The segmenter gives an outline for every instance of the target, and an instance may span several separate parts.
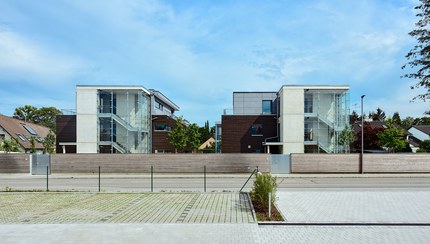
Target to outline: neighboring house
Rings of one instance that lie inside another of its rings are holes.
[[[365,120],[364,123],[364,127],[367,128],[364,132],[364,152],[371,153],[376,153],[387,152],[379,144],[379,139],[377,135],[380,132],[384,131],[388,127],[385,121],[379,121]],[[355,140],[353,143],[353,151],[360,152],[361,150],[361,132],[362,130],[361,125],[361,121],[355,121],[352,126],[352,129],[355,135]],[[394,124],[397,129],[403,131],[404,137],[407,140],[410,135],[410,133],[404,130],[400,125]]]
[[[168,134],[171,130],[176,128],[176,117],[174,113],[179,110],[179,106],[178,106],[160,92],[152,89],[150,89],[151,95],[151,104],[152,126],[152,153],[174,153],[175,149],[170,143],[168,138]]]
[[[340,133],[348,123],[349,111],[349,86],[311,86],[285,85],[277,92],[233,92],[233,115],[223,114],[222,119],[222,153],[281,153],[279,154],[320,152],[333,153],[339,153],[344,151],[343,145],[339,145],[338,141]]]
[[[198,149],[200,150],[204,150],[209,148],[213,148],[215,146],[215,142],[216,142],[214,138],[212,137],[210,137],[210,138],[200,145]]]
[[[174,148],[169,143],[167,137],[169,131],[175,127],[176,119],[174,112],[180,108],[157,90],[148,90],[142,86],[84,86],[78,85],[76,91],[76,115],[65,115],[57,116],[57,151],[65,153],[145,153],[174,152]]]
[[[414,125],[416,126],[412,126],[408,131],[410,134],[408,140],[413,152],[416,152],[419,148],[422,141],[426,140],[430,140],[430,126],[428,125]]]
[[[35,146],[36,152],[43,152],[44,147],[42,144],[43,139],[48,135],[50,129],[44,126],[39,125],[27,122],[21,120],[6,116],[0,114],[0,141],[7,140],[14,138],[18,140],[19,146],[19,150],[22,152],[30,152],[31,148],[31,137],[34,137],[35,141]]]

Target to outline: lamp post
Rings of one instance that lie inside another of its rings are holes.
[[[366,95],[362,95],[361,98],[361,146],[360,163],[360,171],[362,175],[363,173],[363,161],[364,143],[364,122],[363,105],[363,99],[365,96]]]

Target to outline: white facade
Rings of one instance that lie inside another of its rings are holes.
[[[278,115],[279,137],[279,142],[266,143],[267,147],[276,145],[282,147],[280,151],[284,154],[296,153],[313,152],[340,153],[345,150],[342,145],[338,145],[339,133],[348,125],[349,105],[349,86],[303,86],[285,85],[278,91],[279,109]]]

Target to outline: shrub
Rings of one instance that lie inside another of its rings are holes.
[[[276,181],[277,178],[271,175],[266,173],[262,174],[263,173],[257,173],[256,178],[254,182],[252,191],[251,192],[251,196],[253,200],[261,204],[266,209],[268,209],[268,204],[269,198],[268,196],[270,192],[271,194],[271,202],[272,206],[275,203],[276,199],[277,182]]]

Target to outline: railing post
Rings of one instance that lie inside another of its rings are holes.
[[[48,178],[49,172],[49,166],[46,166],[46,191],[49,191],[49,179],[48,181],[49,176]]]
[[[101,166],[99,166],[98,169],[98,192],[100,192],[101,184]]]
[[[206,192],[206,165],[204,165],[204,192]]]
[[[151,164],[151,192],[153,192],[153,167]]]
[[[268,195],[268,199],[269,203],[268,207],[269,215],[269,219],[271,219],[271,192],[269,192]]]

